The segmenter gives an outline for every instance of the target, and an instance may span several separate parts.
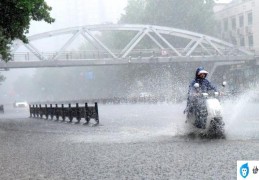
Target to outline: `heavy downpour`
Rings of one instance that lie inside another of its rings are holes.
[[[51,0],[11,1],[5,0],[0,2],[0,70],[0,179],[112,179],[185,179],[259,179],[259,161],[258,157],[259,139],[259,58],[259,31],[258,27],[259,1],[251,0],[115,0],[71,0],[55,1]]]

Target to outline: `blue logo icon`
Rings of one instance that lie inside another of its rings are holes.
[[[243,164],[240,168],[240,175],[244,178],[246,178],[248,176],[249,172],[249,170],[248,163]]]

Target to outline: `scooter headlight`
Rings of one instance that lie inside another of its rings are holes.
[[[208,93],[202,93],[203,97],[206,97],[204,98],[208,97]]]

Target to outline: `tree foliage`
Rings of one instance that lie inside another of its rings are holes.
[[[213,10],[214,0],[162,0],[128,0],[128,4],[125,10],[125,14],[122,15],[119,21],[120,24],[139,24],[154,25],[172,27],[210,35],[214,35],[214,25],[215,23]],[[103,42],[108,45],[111,49],[119,49],[123,47],[127,44],[130,39],[134,37],[130,32],[124,32],[120,34],[108,34],[110,35],[103,34],[101,38]],[[183,42],[181,38],[174,37],[174,46],[178,43],[181,48],[183,43],[185,45],[189,42]],[[153,44],[143,38],[141,44],[145,47],[149,47]]]
[[[165,26],[183,29],[201,33],[211,34],[213,29],[214,22],[213,11],[213,7],[214,1],[212,0],[162,0],[129,0],[128,5],[125,9],[125,14],[120,18],[120,23],[148,24],[153,25]]]
[[[43,0],[1,0],[0,3],[0,55],[2,56],[2,60],[6,61],[10,60],[10,46],[13,40],[18,39],[22,40],[25,43],[29,42],[25,34],[29,32],[29,29],[31,20],[39,21],[43,20],[48,23],[54,22],[54,19],[50,16],[50,12],[52,8]]]

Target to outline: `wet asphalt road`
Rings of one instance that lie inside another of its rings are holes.
[[[7,109],[5,114],[0,115],[0,178],[5,180],[14,179],[115,179],[185,179],[236,179],[236,160],[259,160],[259,120],[258,103],[236,103],[230,102],[224,104],[224,117],[226,123],[227,139],[204,139],[188,137],[184,124],[184,115],[182,114],[185,104],[158,104],[112,105],[99,105],[100,121],[100,126],[95,127],[64,123],[47,120],[28,118],[29,114],[25,109]]]

